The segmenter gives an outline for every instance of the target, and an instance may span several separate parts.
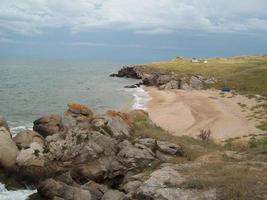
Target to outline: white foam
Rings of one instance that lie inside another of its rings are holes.
[[[132,107],[134,109],[141,109],[146,110],[146,106],[147,104],[151,99],[151,98],[147,92],[142,88],[144,87],[140,87],[135,89],[133,90],[135,90],[133,94],[134,98],[134,103]]]
[[[25,200],[32,194],[37,192],[37,190],[21,190],[13,191],[9,191],[6,189],[4,184],[0,183],[0,200]]]
[[[14,136],[19,132],[25,130],[31,130],[33,129],[33,125],[31,124],[17,125],[18,124],[17,122],[15,127],[13,124],[15,123],[9,122],[7,123],[10,124],[10,130],[13,136]]]

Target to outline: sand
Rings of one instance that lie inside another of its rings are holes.
[[[263,132],[255,127],[256,121],[247,119],[250,113],[250,109],[258,103],[255,100],[239,95],[232,97],[231,96],[221,97],[219,90],[204,90],[198,91],[194,90],[190,91],[182,90],[175,90],[165,91],[152,87],[146,87],[145,89],[153,99],[147,104],[147,111],[149,114],[151,119],[159,126],[167,130],[171,133],[178,136],[183,135],[197,137],[201,130],[211,130],[212,134],[212,138],[216,141],[222,141],[226,139],[245,136],[251,134],[259,134]],[[237,104],[240,102],[247,105],[246,109]]]

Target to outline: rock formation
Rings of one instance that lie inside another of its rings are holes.
[[[129,113],[122,113],[113,111],[109,111],[105,114],[101,115],[95,115],[88,107],[78,104],[69,104],[68,109],[63,116],[54,115],[41,118],[34,122],[34,131],[29,130],[20,132],[12,139],[5,120],[1,122],[0,133],[0,166],[13,173],[17,182],[34,184],[37,188],[38,194],[32,195],[29,199],[35,199],[100,200],[152,199],[158,200],[165,199],[198,199],[199,195],[195,191],[181,189],[180,186],[184,181],[184,179],[175,168],[173,164],[167,164],[172,158],[176,157],[183,156],[183,149],[181,146],[164,141],[160,141],[150,138],[135,137],[132,135],[133,127],[133,119],[137,118],[149,120],[147,114],[143,111],[133,111]],[[144,174],[144,170],[152,168],[150,166],[156,166],[150,174]]]

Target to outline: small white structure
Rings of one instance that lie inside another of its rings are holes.
[[[192,58],[191,62],[194,63],[199,63],[199,60],[196,58]]]
[[[209,62],[206,60],[204,60],[203,63],[207,64]]]

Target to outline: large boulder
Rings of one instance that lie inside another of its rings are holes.
[[[16,158],[18,153],[18,149],[15,142],[12,139],[9,131],[4,127],[0,127],[0,165],[6,168],[10,168],[14,166],[16,162]]]
[[[37,132],[43,136],[43,137],[47,137],[47,136],[55,134],[60,132],[63,131],[62,119],[61,116],[57,115],[53,115],[49,116],[43,117],[39,119],[38,119],[35,121],[34,122],[33,130]]]
[[[91,200],[91,194],[89,190],[84,189],[80,187],[71,186],[64,183],[60,181],[57,181],[53,179],[47,179],[39,184],[37,189],[39,194],[43,197],[47,199],[51,199],[60,198],[66,200]]]
[[[138,144],[132,145],[127,139],[119,144],[119,148],[120,150],[115,160],[114,160],[111,165],[111,169],[114,176],[115,175],[123,174],[128,171],[133,170],[147,166],[151,164],[152,162],[156,160],[154,153],[147,147],[144,145]]]
[[[20,132],[12,139],[16,142],[16,143],[18,147],[22,148],[26,148],[30,147],[31,144],[35,142],[35,143],[39,143],[42,146],[44,146],[45,142],[44,138],[38,133],[34,131],[29,130],[25,130]]]

